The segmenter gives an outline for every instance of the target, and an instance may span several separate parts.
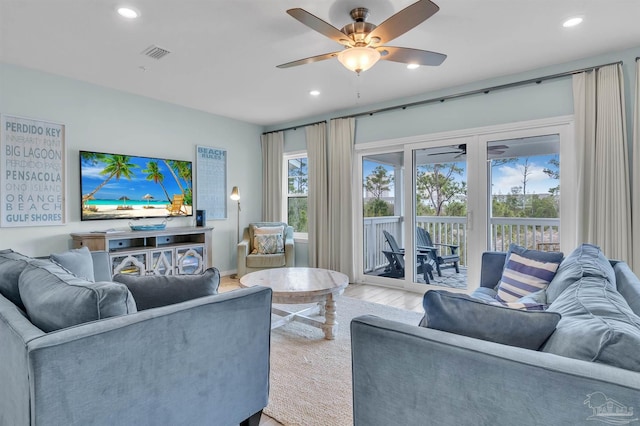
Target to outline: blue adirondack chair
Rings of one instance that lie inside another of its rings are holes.
[[[455,245],[439,243],[433,243],[429,232],[422,228],[417,226],[416,236],[417,248],[426,252],[429,253],[429,260],[433,263],[438,274],[438,276],[442,277],[441,269],[444,268],[451,267],[455,268],[456,273],[459,273],[459,263],[460,259],[458,251],[459,246]],[[446,250],[450,250],[448,254],[442,252]]]
[[[405,264],[404,260],[405,250],[399,246],[394,236],[388,232],[383,230],[383,234],[390,249],[391,250],[382,250],[389,263],[385,270],[385,276],[397,278],[405,277]],[[416,257],[426,283],[430,283],[429,278],[433,279],[432,266],[431,262],[429,262],[429,252],[419,249]]]

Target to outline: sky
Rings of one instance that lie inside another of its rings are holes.
[[[522,186],[524,163],[525,158],[519,158],[518,163],[505,165],[498,167],[494,167],[492,171],[492,195],[505,195],[511,193],[511,187]],[[555,157],[554,155],[529,156],[529,173],[527,187],[527,194],[547,194],[549,189],[558,185],[558,181],[551,179],[543,172],[544,168],[549,167],[549,160]],[[365,160],[363,163],[363,177],[366,178],[380,163]],[[466,181],[466,162],[459,162],[458,165],[464,169],[464,177],[459,178]],[[392,174],[394,168],[386,165],[386,169]]]
[[[523,165],[524,159],[520,159],[519,164],[510,164],[499,167],[494,167],[492,171],[492,194],[497,195],[501,194],[503,195],[511,193],[511,188],[517,186],[523,186],[523,173],[524,167]],[[553,155],[546,155],[542,156],[529,157],[529,172],[532,173],[528,176],[527,187],[527,194],[544,194],[548,193],[549,189],[558,185],[558,181],[550,178],[543,172],[544,168],[549,167],[548,161],[554,157]]]
[[[138,167],[133,169],[134,175],[132,179],[121,178],[119,179],[113,178],[93,196],[97,199],[107,199],[116,200],[126,195],[130,200],[143,200],[144,195],[149,194],[153,196],[153,200],[168,200],[160,185],[146,179],[147,174],[141,172],[147,168],[148,161],[157,161],[161,171],[164,176],[164,185],[170,197],[174,194],[182,194],[173,176],[166,165],[163,160],[151,158],[130,156],[130,162],[138,165]],[[83,163],[81,166],[81,194],[89,194],[109,176],[99,174],[104,168],[104,164],[90,165]]]

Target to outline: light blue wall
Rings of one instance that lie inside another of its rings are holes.
[[[358,143],[383,140],[469,128],[571,114],[573,110],[571,82],[570,78],[544,82],[538,85],[525,86],[486,94],[473,95],[462,99],[454,99],[443,102],[432,103],[417,107],[397,110],[357,118],[356,134]]]
[[[79,149],[136,155],[144,155],[195,161],[196,144],[227,149],[228,158],[228,193],[232,186],[239,186],[242,198],[241,226],[260,219],[261,207],[261,156],[255,154],[260,148],[260,135],[262,128],[258,126],[70,79],[0,63],[0,113],[61,123],[66,125],[66,225],[25,228],[0,228],[0,248],[11,248],[29,255],[40,256],[70,248],[70,233],[112,228],[128,229],[128,220],[96,221],[80,222]],[[228,200],[229,220],[207,221],[207,226],[213,226],[213,264],[224,272],[236,269],[235,258],[236,232],[236,203]],[[194,218],[174,218],[168,226],[189,226],[194,224]],[[157,219],[148,219],[141,223],[158,223]]]

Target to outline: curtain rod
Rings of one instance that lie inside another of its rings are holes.
[[[316,122],[304,124],[293,126],[286,128],[271,131],[267,132],[263,132],[262,135],[266,135],[266,134],[284,131],[291,130],[297,130],[298,127],[305,127],[322,123],[326,123],[328,121],[326,120],[322,120]]]
[[[405,109],[411,107],[454,99],[479,94],[487,94],[493,91],[505,89],[534,83],[539,84],[543,81],[560,78],[587,71],[595,70],[602,67],[613,65],[622,64],[622,61],[594,66],[556,74],[499,85],[481,89],[440,97],[428,99],[411,103],[395,106],[383,108],[335,118],[340,119],[352,117],[357,117],[379,113],[399,109]]]
[[[544,81],[570,76],[578,73],[595,70],[607,66],[621,64],[624,62],[622,61],[615,62],[588,67],[565,72],[505,84],[450,95],[399,105],[372,110],[359,113],[336,117],[334,119],[354,118],[384,112],[400,109],[404,109],[417,106],[454,99],[480,94],[487,94],[493,91],[516,87],[534,83],[539,84]],[[298,125],[283,129],[262,133],[264,134],[281,131],[285,131],[316,124],[327,121],[326,120],[318,122]]]

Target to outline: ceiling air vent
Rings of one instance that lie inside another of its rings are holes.
[[[140,53],[151,58],[158,60],[172,52],[154,45],[152,45]]]

